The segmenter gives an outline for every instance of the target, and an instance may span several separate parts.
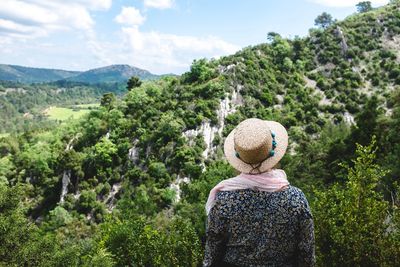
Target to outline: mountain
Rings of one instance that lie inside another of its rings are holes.
[[[400,1],[392,1],[389,5],[363,13],[354,14],[342,21],[335,21],[323,27],[311,29],[309,36],[289,39],[272,32],[265,43],[245,48],[233,55],[211,60],[195,60],[188,72],[178,77],[170,77],[144,83],[118,100],[110,94],[103,95],[101,107],[80,120],[49,129],[27,129],[26,133],[0,138],[0,196],[0,220],[3,231],[0,236],[6,245],[0,247],[0,265],[24,266],[33,262],[39,266],[126,266],[136,262],[140,266],[201,266],[207,218],[204,207],[210,189],[224,179],[238,175],[224,159],[223,148],[225,136],[241,121],[251,117],[279,121],[287,128],[290,138],[288,150],[281,163],[292,186],[300,187],[309,200],[315,220],[315,234],[318,266],[400,266],[400,216],[398,206],[400,166]],[[239,244],[250,248],[250,241],[244,238]],[[256,227],[269,226],[261,218]],[[285,229],[288,217],[279,222]],[[225,218],[217,224],[224,226]]]
[[[162,77],[151,73],[149,71],[127,65],[113,65],[89,70],[84,72],[76,71],[70,71],[54,69],[39,68],[35,68],[12,65],[0,64],[0,80],[27,83],[52,82],[62,80],[90,83],[117,82],[115,83],[125,82],[132,76],[137,76],[143,80],[153,80]]]
[[[115,82],[125,82],[132,76],[136,76],[143,80],[152,80],[156,79],[161,76],[150,73],[149,71],[127,65],[112,65],[109,66],[93,69],[80,73],[78,75],[70,77],[66,80],[81,82],[90,83]]]
[[[55,81],[69,78],[76,75],[81,72],[75,71],[70,71],[54,69],[38,68],[34,68],[21,66],[13,65],[0,64],[0,80],[22,82],[29,83],[40,82],[44,82]]]

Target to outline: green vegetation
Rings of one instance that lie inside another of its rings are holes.
[[[144,80],[154,80],[159,78],[160,76],[150,73],[149,71],[127,65],[112,65],[103,67],[86,71],[74,76],[67,79],[69,81],[88,83],[92,84],[107,83],[123,83],[125,84],[130,77],[134,76]]]
[[[0,114],[0,133],[22,132],[32,128],[50,128],[54,127],[54,122],[48,122],[42,111],[50,106],[72,107],[74,109],[83,109],[78,104],[83,104],[99,102],[102,95],[107,92],[112,92],[118,95],[126,91],[125,84],[120,83],[90,85],[81,83],[61,81],[43,84],[24,84],[4,81],[0,81]],[[94,107],[86,106],[89,110]]]
[[[13,65],[0,64],[0,80],[24,82],[30,83],[31,82],[47,82],[60,80],[74,76],[80,73],[79,72],[73,71],[69,71],[53,69],[35,68],[25,67],[21,66]]]
[[[74,110],[74,109],[58,107],[52,106],[43,111],[45,115],[49,117],[49,119],[61,121],[63,121],[67,120],[71,118],[74,119],[78,119],[82,117],[84,115],[89,113],[91,111],[88,109],[84,109]],[[83,106],[92,105],[93,107],[93,104],[88,104],[84,105],[80,105]]]
[[[372,10],[372,5],[370,1],[362,1],[364,2],[360,2],[356,5],[357,9],[358,12],[363,13],[367,12]]]
[[[275,33],[268,33],[268,43],[246,48],[233,55],[214,60],[199,59],[194,61],[189,72],[179,77],[165,77],[157,81],[145,82],[129,91],[120,100],[112,90],[98,90],[96,96],[101,104],[81,119],[51,127],[33,127],[0,139],[0,242],[0,264],[10,266],[32,265],[39,266],[197,266],[201,263],[205,234],[205,203],[210,189],[221,180],[234,176],[235,172],[223,159],[222,146],[224,138],[241,120],[251,117],[280,121],[288,128],[291,146],[281,163],[292,184],[301,188],[309,199],[315,220],[318,266],[392,266],[400,264],[399,180],[400,176],[400,94],[397,55],[398,48],[392,38],[400,35],[399,3],[394,2],[384,7],[353,15],[343,21],[334,21],[320,29],[310,29],[310,37],[286,39]],[[24,105],[15,98],[7,103],[13,108]],[[203,136],[213,136],[212,140]]]
[[[74,105],[73,108],[82,109],[91,109],[98,108],[99,106],[99,104],[97,103],[92,103],[88,104],[82,104]]]
[[[58,82],[56,81],[64,82],[68,81],[73,82],[89,83],[93,84],[106,83],[124,83],[133,75],[145,80],[153,80],[160,77],[145,70],[127,65],[113,65],[81,72],[79,71],[70,71],[53,69],[35,68],[13,65],[0,64],[0,80],[27,83],[39,83]]]
[[[318,16],[315,20],[315,25],[324,29],[325,29],[332,25],[334,21],[333,22],[333,17],[329,14],[325,12],[322,13],[322,14]]]
[[[385,200],[381,192],[376,189],[387,172],[374,163],[376,155],[375,138],[368,147],[358,146],[356,153],[357,157],[353,162],[355,167],[347,167],[348,177],[344,186],[338,183],[326,190],[317,192],[314,204],[315,221],[317,226],[318,248],[320,264],[331,262],[338,266],[396,266],[400,264],[400,250],[399,246],[400,234],[398,230],[400,213],[397,206]]]
[[[134,76],[133,76],[128,80],[127,85],[127,90],[132,90],[133,88],[140,87],[142,83],[138,77]]]

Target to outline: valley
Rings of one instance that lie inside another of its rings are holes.
[[[70,119],[78,119],[87,114],[92,110],[98,108],[100,104],[93,103],[89,103],[91,104],[85,104],[75,105],[68,107],[63,107],[51,106],[47,108],[42,111],[42,114],[46,115],[50,120],[63,121]]]

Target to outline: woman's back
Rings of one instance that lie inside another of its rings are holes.
[[[302,191],[296,187],[288,186],[285,190],[274,192],[269,192],[246,189],[231,191],[218,191],[215,204],[208,217],[206,250],[204,262],[204,266],[221,266],[225,263],[242,266],[312,266],[315,261],[314,256],[314,234],[312,217],[308,203]]]

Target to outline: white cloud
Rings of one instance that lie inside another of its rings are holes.
[[[121,30],[112,39],[103,35],[97,35],[94,28],[95,22],[90,12],[94,10],[107,10],[111,5],[113,0],[0,0],[0,59],[0,63],[8,63],[44,67],[52,67],[82,70],[112,64],[128,64],[149,70],[155,73],[181,73],[188,70],[190,65],[194,59],[206,57],[210,58],[233,53],[241,48],[217,37],[211,36],[200,37],[162,33],[154,31],[150,32],[144,32],[139,28],[147,18],[137,9],[133,7],[123,7],[120,13],[113,19],[118,23],[122,23]],[[161,8],[172,7],[172,1],[147,1],[146,7]],[[63,31],[63,39],[52,39],[51,33]],[[42,46],[43,42],[49,45]]]
[[[180,73],[187,70],[193,59],[207,57],[207,58],[216,57],[233,53],[240,49],[239,47],[212,36],[204,37],[199,37],[161,33],[156,31],[144,32],[140,30],[140,26],[146,19],[139,10],[133,7],[123,7],[119,15],[116,16],[114,20],[119,23],[126,25],[121,28],[121,34],[122,42],[114,45],[104,45],[97,43],[91,43],[91,48],[102,62],[116,62],[129,64],[138,67],[149,70],[156,73],[164,73],[171,72]],[[160,8],[166,8],[172,6],[172,1],[165,1],[145,0],[145,5]]]
[[[95,22],[90,13],[95,10],[106,10],[110,8],[113,0],[5,0],[0,0],[0,51],[4,51],[0,55],[0,62],[6,63],[3,61],[14,62],[26,62],[26,64],[38,62],[43,66],[44,62],[51,62],[51,58],[63,58],[64,55],[71,60],[63,60],[64,64],[68,64],[74,60],[79,60],[80,69],[89,60],[99,62],[104,62],[107,60],[99,60],[104,57],[105,49],[97,39],[94,29]],[[41,40],[37,37],[44,37],[51,38],[50,35],[64,30],[64,35],[74,38],[74,42],[79,42],[76,46],[66,36],[64,42],[70,43],[66,46],[58,44],[50,53],[49,48],[43,48],[40,44]],[[53,60],[53,64],[59,66],[59,61]],[[85,55],[86,61],[80,59]],[[7,55],[12,54],[11,60]],[[47,67],[53,67],[51,63]]]
[[[90,9],[97,10],[107,10],[111,7],[112,3],[112,0],[76,0],[74,1],[78,4],[81,4],[90,8]],[[60,2],[65,2],[65,0],[57,0]],[[74,2],[72,1],[67,1],[70,2]]]
[[[173,0],[144,0],[144,5],[147,7],[151,8],[164,9],[171,8],[173,4]]]
[[[319,4],[331,7],[350,7],[354,6],[363,0],[308,0],[310,1]],[[390,1],[388,0],[370,0],[373,6],[380,6],[388,3]]]
[[[35,31],[35,27],[25,26],[14,22],[9,20],[1,19],[0,20],[0,31],[4,31],[13,34],[11,33],[18,34],[24,34],[29,33]]]
[[[55,31],[73,29],[85,32],[91,31],[95,23],[90,14],[90,10],[105,10],[111,7],[112,0],[72,0],[68,1],[60,0],[1,0],[0,11],[0,17],[2,20],[0,23],[0,37],[6,37],[24,39],[30,39],[47,35]]]
[[[140,11],[137,9],[133,7],[122,7],[122,10],[120,14],[115,17],[115,21],[122,24],[132,25],[140,25],[145,21],[145,17],[141,15]]]
[[[209,58],[216,56],[227,55],[237,51],[241,48],[213,36],[203,37],[186,36],[153,32],[141,32],[137,26],[133,27],[123,27],[122,32],[124,40],[123,46],[129,48],[122,52],[124,62],[135,66],[150,70],[157,73],[164,73],[173,71],[179,73],[186,71],[194,59],[206,57]]]
[[[61,4],[65,3],[70,4],[75,4],[83,6],[91,10],[107,10],[111,7],[112,3],[112,0],[67,0],[69,1],[63,0],[23,0],[24,2],[28,2],[34,4],[45,5],[50,3],[54,4]]]

